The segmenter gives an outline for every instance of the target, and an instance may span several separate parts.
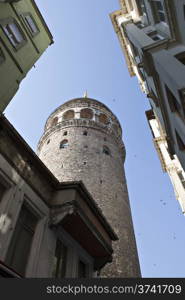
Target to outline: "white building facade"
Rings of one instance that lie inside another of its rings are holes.
[[[111,19],[115,30],[118,36],[128,67],[129,72],[131,76],[137,76],[141,88],[149,100],[152,109],[146,113],[152,133],[154,137],[154,142],[164,171],[168,173],[173,184],[176,196],[184,214],[185,202],[185,192],[184,188],[185,172],[185,108],[184,104],[185,96],[185,17],[185,0],[120,0],[121,9],[111,14]]]

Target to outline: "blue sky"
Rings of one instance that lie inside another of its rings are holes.
[[[35,0],[39,7],[54,37],[55,42],[43,55],[21,84],[20,89],[5,111],[5,115],[19,132],[31,147],[35,150],[39,139],[43,132],[44,124],[50,113],[61,104],[70,99],[82,96],[86,89],[89,96],[103,102],[116,114],[120,121],[123,129],[123,138],[127,151],[125,167],[133,219],[141,269],[143,277],[185,277],[185,264],[184,260],[185,244],[185,237],[184,233],[185,219],[175,198],[172,186],[167,174],[163,173],[153,144],[150,130],[145,117],[145,110],[150,108],[147,100],[140,90],[136,78],[130,78],[127,69],[120,46],[109,17],[109,13],[119,8],[119,0]]]

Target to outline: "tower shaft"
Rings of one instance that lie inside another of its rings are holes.
[[[60,181],[77,181],[82,180],[88,190],[91,194],[119,237],[118,241],[114,243],[113,248],[114,249],[113,262],[107,265],[103,270],[101,275],[107,277],[140,277],[140,271],[131,213],[124,168],[125,149],[121,138],[122,132],[119,122],[110,110],[104,105],[96,100],[85,98],[72,100],[60,106],[47,120],[44,134],[41,139],[38,146],[39,156],[47,166]]]

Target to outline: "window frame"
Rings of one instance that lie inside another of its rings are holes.
[[[160,0],[152,0],[151,2],[152,12],[153,10],[154,21],[157,23],[162,23],[160,22],[167,24],[166,9],[165,11],[164,3]],[[157,7],[157,3],[160,3],[163,9],[162,10]],[[164,16],[164,20],[161,19],[160,14],[163,14]]]
[[[67,269],[68,255],[69,249],[67,245],[59,238],[56,239],[55,252],[54,259],[52,269],[52,278],[57,278],[61,279],[62,278],[66,278]],[[62,246],[64,250],[65,248],[64,259],[62,256]],[[64,263],[64,267],[61,268],[61,262],[63,258]],[[59,250],[59,254],[58,256],[57,250]],[[59,248],[60,248],[61,249],[56,249]],[[58,246],[59,244],[59,247]]]
[[[178,131],[175,129],[175,131],[176,139],[179,150],[184,152],[185,150],[185,144],[182,139]]]
[[[183,51],[179,53],[173,56],[182,64],[185,65],[185,51]],[[183,61],[184,59],[184,63]]]
[[[4,63],[6,59],[5,55],[2,49],[2,47],[0,47],[0,65]]]
[[[184,190],[185,188],[185,178],[184,178],[182,170],[178,170],[177,173],[178,176],[181,182],[181,185],[182,183]]]
[[[25,260],[26,262],[23,269],[21,274],[20,270],[15,269],[15,271],[16,271],[22,275],[26,275],[28,264],[29,266],[29,261],[32,250],[33,242],[34,244],[35,235],[40,218],[39,214],[35,211],[27,200],[25,199],[20,208],[18,216],[17,215],[14,231],[11,237],[6,254],[5,262],[10,266],[10,267],[15,268],[15,266],[13,266],[13,260],[15,265],[14,257],[13,259],[12,254],[12,248],[13,246],[13,250],[17,251],[17,241],[19,240],[20,243],[20,232],[23,232],[23,230],[30,234],[31,238],[29,247]],[[30,213],[31,217],[35,218],[36,221],[33,227],[33,228],[26,223],[24,219],[26,214],[24,212],[23,214],[23,209],[25,209]],[[21,229],[22,231],[19,230]],[[22,216],[21,215],[22,212]]]
[[[88,120],[92,120],[94,116],[94,112],[93,109],[86,107],[84,109],[83,107],[80,111],[80,119]]]
[[[147,16],[147,12],[145,2],[144,0],[137,0],[137,4],[139,12],[141,16]]]
[[[102,153],[108,156],[111,156],[111,152],[109,147],[105,145],[103,145]]]
[[[67,139],[65,139],[60,142],[60,147],[59,147],[60,149],[66,149],[69,146],[69,141]],[[66,143],[63,143],[64,142],[66,141]],[[63,143],[63,144],[62,143]]]
[[[167,97],[169,107],[171,112],[173,113],[177,113],[179,115],[177,116],[183,117],[183,111],[181,105],[174,95],[170,88],[166,85],[165,84],[166,99]]]
[[[15,51],[17,51],[23,47],[27,43],[27,39],[25,34],[22,29],[20,25],[15,18],[10,17],[2,20],[1,18],[0,23],[0,25],[4,34],[4,35],[7,39]],[[18,30],[19,34],[20,33],[22,40],[19,42],[16,36],[13,32],[11,28],[7,29],[4,28],[12,24],[14,24]],[[10,31],[9,35],[7,34],[9,33],[5,32],[9,30]],[[14,37],[12,38],[11,39],[11,34]]]
[[[155,42],[158,42],[165,39],[164,38],[164,37],[156,31],[151,31],[153,32],[149,32],[147,35]],[[158,39],[155,39],[156,38]]]
[[[81,279],[84,278],[88,278],[89,276],[89,264],[80,256],[78,256],[78,261],[77,274],[77,278]],[[79,275],[80,267],[79,269],[80,263],[82,263],[85,268],[84,272],[85,270],[85,276],[80,277],[82,276]]]
[[[32,14],[28,12],[26,13],[24,13],[21,15],[23,19],[26,26],[26,27],[29,31],[32,36],[33,37],[37,36],[40,32],[40,30]],[[25,18],[29,17],[31,18],[33,23],[35,26],[35,28],[38,30],[35,32],[33,31],[31,26],[27,19]]]

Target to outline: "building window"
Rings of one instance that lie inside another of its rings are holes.
[[[185,179],[183,175],[182,171],[178,171],[177,173],[179,177],[184,188],[185,188]]]
[[[25,40],[26,40],[24,35],[16,21],[12,19],[11,18],[8,22],[4,23],[1,25],[4,32],[7,37],[14,48],[16,48],[16,49],[22,46],[25,42]]]
[[[55,252],[54,261],[52,273],[52,277],[57,278],[64,278],[66,275],[67,256],[67,247],[58,239],[56,243],[56,247]]]
[[[80,112],[80,118],[91,119],[93,118],[93,111],[91,109],[85,108],[87,109],[82,109]]]
[[[177,143],[180,150],[183,151],[185,150],[185,145],[183,141],[177,131],[175,129]]]
[[[53,120],[51,122],[51,126],[55,126],[58,122],[58,117],[57,117],[53,118]]]
[[[185,52],[181,52],[183,53],[180,53],[176,55],[175,56],[176,59],[180,61],[178,62],[181,62],[184,66],[185,64]]]
[[[1,48],[0,49],[0,64],[4,62],[5,60],[5,56]]]
[[[103,146],[103,153],[107,155],[111,155],[110,149],[106,146]]]
[[[181,106],[178,101],[170,90],[167,86],[165,86],[166,92],[167,97],[169,105],[171,112],[178,112],[176,113],[181,114]]]
[[[36,24],[34,19],[33,18],[30,14],[26,14],[25,16],[24,14],[24,19],[26,23],[26,24],[30,31],[33,37],[34,36],[39,32],[39,30]]]
[[[60,149],[67,148],[69,144],[68,145],[68,140],[63,140],[60,144]]]
[[[155,41],[163,40],[165,38],[159,34],[155,31],[154,32],[148,33],[148,36]]]
[[[24,203],[23,205],[18,218],[12,238],[10,244],[5,262],[14,269],[14,270],[22,275],[25,275],[26,268],[28,261],[29,256],[34,235],[38,219],[28,208]]]
[[[6,188],[1,182],[0,185],[0,203],[2,199],[6,190]]]
[[[155,1],[153,0],[152,3],[154,10],[154,12],[156,16],[156,21],[159,22],[166,22],[165,12],[164,7],[161,1],[159,0],[155,0]]]
[[[85,136],[87,136],[87,131],[84,131],[83,134]]]
[[[159,105],[159,100],[152,89],[151,90],[147,96],[149,99],[150,97],[158,108]]]
[[[47,142],[48,145],[50,142],[50,138]]]
[[[78,265],[78,278],[87,278],[87,266],[83,261],[79,260]]]
[[[146,16],[147,16],[147,12],[145,4],[145,1],[143,0],[137,0],[139,11],[141,15]]]
[[[73,110],[70,110],[66,111],[63,115],[63,120],[65,120],[74,119],[75,115],[75,114]]]
[[[63,134],[63,136],[67,136],[67,132],[66,130]]]

